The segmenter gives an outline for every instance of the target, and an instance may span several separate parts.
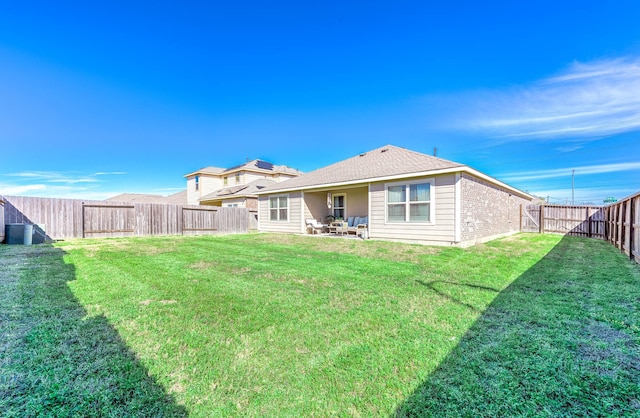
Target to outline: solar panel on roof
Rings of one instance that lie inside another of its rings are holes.
[[[261,169],[269,170],[273,170],[273,164],[269,162],[259,160],[256,162],[256,166]]]

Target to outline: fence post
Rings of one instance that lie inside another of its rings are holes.
[[[4,241],[5,235],[4,205],[4,201],[2,197],[0,197],[0,243]]]
[[[629,199],[629,225],[628,229],[629,237],[629,254],[630,260],[634,261],[634,222],[635,218],[634,209],[635,204],[634,203],[634,198]]]
[[[540,205],[539,224],[539,233],[543,234],[544,232],[544,217],[545,205]]]
[[[624,233],[625,231],[624,226],[624,222],[626,210],[626,202],[623,201],[619,207],[618,214],[618,237],[619,247],[618,247],[620,251],[624,252]]]
[[[591,225],[591,221],[589,213],[590,213],[590,207],[587,207],[586,210],[587,229],[588,233],[588,237],[591,238],[592,236]]]
[[[608,233],[609,229],[609,220],[610,222],[609,215],[609,209],[610,208],[607,207],[603,208],[604,222],[604,229],[603,231],[605,240],[609,241],[609,237]]]

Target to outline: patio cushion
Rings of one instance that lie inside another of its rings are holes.
[[[348,227],[353,227],[354,225],[354,218],[352,215],[350,218],[349,216],[347,220],[348,224]]]
[[[361,222],[362,224],[362,218],[358,216],[357,218],[356,216],[353,224],[353,226],[356,226],[360,224]]]

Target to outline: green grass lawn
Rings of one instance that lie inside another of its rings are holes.
[[[552,235],[518,235],[467,249],[430,247],[382,242],[264,234],[219,237],[173,237],[69,241],[50,246],[0,246],[0,414],[7,416],[332,416],[479,416],[638,415],[640,410],[640,270],[605,242]]]

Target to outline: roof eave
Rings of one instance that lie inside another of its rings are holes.
[[[459,172],[466,172],[489,182],[493,183],[527,199],[533,199],[534,197],[494,178],[480,172],[467,166],[457,166],[444,169],[433,170],[378,177],[341,182],[329,183],[299,187],[277,189],[255,192],[254,195],[261,195],[277,193],[283,193],[295,191],[303,191],[308,190],[333,188],[345,186],[349,186],[357,184],[396,180],[414,177],[420,177],[447,174]]]
[[[199,199],[200,202],[207,202],[218,201],[234,199],[241,198],[247,198],[252,197],[257,198],[256,194],[244,194],[240,195],[236,195],[220,196],[213,198],[208,198],[204,197]]]
[[[295,191],[300,190],[323,189],[328,188],[332,188],[344,186],[348,186],[363,183],[369,183],[407,178],[412,177],[445,174],[447,173],[461,171],[462,166],[459,166],[451,168],[443,169],[401,174],[386,176],[376,177],[340,182],[328,183],[305,186],[301,187],[285,188],[256,192],[255,194],[259,195],[278,192],[278,193]]]

